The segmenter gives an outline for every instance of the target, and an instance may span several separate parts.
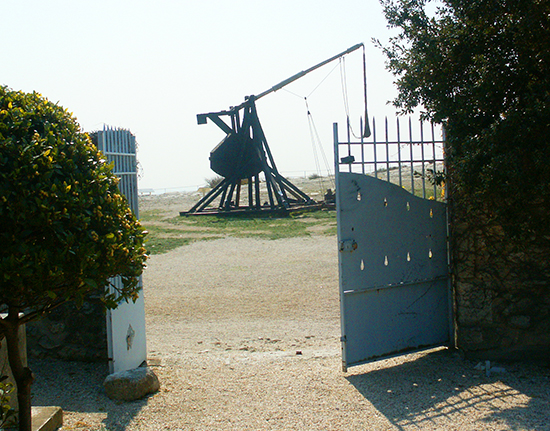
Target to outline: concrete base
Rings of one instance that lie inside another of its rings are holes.
[[[48,407],[32,407],[32,431],[55,431],[63,425],[63,415],[61,407],[46,406]]]

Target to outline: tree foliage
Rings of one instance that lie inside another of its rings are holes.
[[[422,0],[382,0],[389,26],[399,31],[383,49],[388,59],[388,68],[396,75],[399,94],[393,104],[403,112],[410,112],[420,106],[425,117],[444,124],[447,136],[447,153],[452,184],[458,198],[466,197],[471,205],[484,208],[485,213],[514,236],[523,237],[550,233],[550,88],[550,1],[542,0],[443,0],[437,2]]]
[[[26,94],[0,88],[0,220],[2,224],[0,258],[0,305],[24,309],[45,310],[67,300],[81,301],[86,292],[103,288],[109,277],[121,274],[125,287],[121,291],[103,296],[107,305],[113,307],[118,300],[130,298],[136,294],[136,276],[141,274],[146,256],[143,247],[144,232],[117,188],[117,179],[104,158],[91,143],[87,135],[81,132],[78,123],[66,110],[44,99],[38,93]]]
[[[107,307],[116,307],[120,301],[137,298],[139,288],[136,277],[142,273],[146,258],[143,242],[145,233],[117,188],[117,179],[110,166],[81,130],[75,118],[66,110],[35,93],[29,94],[13,91],[0,85],[0,226],[0,311],[8,315],[0,319],[0,339],[6,338],[10,366],[17,384],[20,413],[20,430],[30,429],[30,388],[33,374],[23,365],[18,349],[18,330],[20,325],[52,310],[57,306],[68,301],[82,302],[85,295],[92,292],[103,292],[102,299]],[[123,287],[108,286],[108,279],[120,274]]]

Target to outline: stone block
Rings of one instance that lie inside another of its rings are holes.
[[[154,372],[148,367],[139,367],[131,370],[114,373],[107,376],[104,382],[104,386],[107,396],[112,399],[126,401],[131,401],[140,399],[151,393],[157,392],[160,388],[160,382]]]
[[[522,315],[518,315],[516,316],[512,316],[510,320],[510,325],[515,328],[524,329],[528,329],[531,325],[531,320],[530,316]]]
[[[457,343],[460,349],[464,346],[473,347],[482,346],[485,340],[484,339],[483,332],[481,328],[474,327],[470,327],[460,326],[457,332],[458,338]]]
[[[50,406],[45,407],[32,407],[32,431],[54,431],[59,429],[63,424],[63,413],[61,407]]]

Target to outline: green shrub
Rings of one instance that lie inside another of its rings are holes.
[[[9,361],[17,386],[19,397],[20,429],[30,431],[30,389],[33,374],[24,366],[17,352],[19,326],[53,310],[64,302],[73,301],[80,304],[86,294],[100,290],[106,307],[116,307],[121,300],[137,299],[139,289],[136,277],[142,273],[146,258],[143,242],[145,233],[116,186],[118,181],[110,166],[67,110],[43,98],[40,94],[12,91],[0,85],[0,232],[0,311],[8,315],[0,320],[0,339],[5,337],[9,353]],[[108,279],[120,274],[123,288],[107,287]]]

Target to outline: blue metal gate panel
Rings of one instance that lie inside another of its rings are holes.
[[[449,299],[445,204],[416,197],[398,186],[366,175],[350,173],[341,173],[338,182],[340,249],[339,255],[342,309],[342,335],[345,367],[377,358],[402,352],[447,343],[449,339]]]
[[[401,186],[362,173],[336,172],[336,189],[338,224],[341,314],[343,368],[402,353],[445,344],[451,341],[451,306],[448,271],[446,205],[442,202],[416,197]]]

